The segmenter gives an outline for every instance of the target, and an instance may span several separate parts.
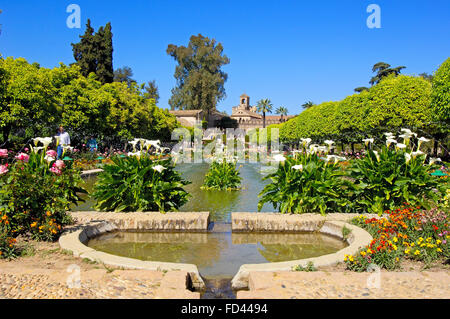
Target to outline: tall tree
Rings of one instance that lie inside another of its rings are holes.
[[[74,57],[76,64],[80,66],[82,75],[86,77],[91,73],[95,73],[102,84],[113,82],[114,78],[113,61],[113,48],[112,39],[111,24],[107,23],[105,27],[100,27],[97,33],[94,34],[94,29],[92,28],[90,20],[88,18],[84,35],[80,36],[80,42],[75,44],[72,43]]]
[[[287,116],[288,112],[287,108],[286,108],[282,106],[280,106],[280,107],[276,109],[276,114],[279,114],[281,119],[281,122],[283,122],[283,116]]]
[[[116,69],[114,72],[114,82],[123,82],[127,83],[128,86],[131,86],[132,83],[136,83],[136,82],[133,78],[132,80],[133,74],[133,72],[131,68],[127,66],[124,66],[124,67]]]
[[[81,72],[83,76],[87,77],[91,72],[96,73],[97,69],[97,51],[95,48],[95,42],[94,30],[91,26],[90,18],[87,20],[86,29],[84,35],[80,36],[80,42],[75,44],[72,43],[74,59],[76,60],[76,64],[81,68]]]
[[[372,85],[378,84],[383,78],[393,74],[397,76],[400,74],[402,69],[407,68],[404,66],[400,66],[395,68],[391,68],[391,65],[387,63],[383,62],[378,62],[373,66],[372,71],[373,72],[377,72],[377,74],[371,78],[372,79],[368,82]]]
[[[208,114],[215,109],[218,102],[226,97],[224,85],[228,77],[226,73],[221,70],[222,66],[229,64],[230,60],[227,56],[223,54],[223,46],[214,39],[210,39],[199,34],[198,36],[192,35],[187,47],[170,44],[167,49],[167,54],[174,58],[177,63],[174,76],[177,81],[177,86],[172,91],[172,96],[169,101],[169,103],[172,109],[202,109]]]
[[[148,99],[150,99],[150,98],[155,100],[155,104],[158,104],[159,100],[159,93],[157,85],[155,80],[151,81],[148,81],[143,87],[144,91],[143,96]]]
[[[266,126],[266,113],[272,113],[272,110],[273,106],[270,100],[271,99],[262,99],[257,102],[257,111],[263,114],[263,128],[267,127]]]
[[[104,27],[100,27],[100,28],[95,36],[97,53],[97,71],[96,73],[101,83],[112,83],[114,79],[113,60],[113,47],[112,40],[111,23],[107,23]]]
[[[315,104],[311,101],[307,101],[309,102],[306,102],[303,104],[302,105],[303,108],[306,109],[313,107]]]

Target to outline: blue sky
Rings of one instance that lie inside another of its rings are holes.
[[[225,53],[232,62],[223,69],[229,76],[226,86],[227,98],[219,104],[218,109],[231,114],[231,107],[237,104],[239,96],[244,92],[250,95],[252,104],[262,98],[270,98],[275,107],[286,106],[291,114],[300,113],[303,102],[311,100],[316,103],[341,99],[353,93],[354,87],[369,86],[372,65],[381,60],[394,66],[405,65],[404,74],[432,73],[450,54],[450,0],[421,1],[413,0],[362,1],[352,0],[318,1],[206,0],[157,0],[116,1],[112,0],[60,0],[22,1],[0,0],[2,32],[0,36],[0,52],[4,56],[24,57],[30,62],[37,62],[46,67],[56,67],[60,61],[67,64],[74,62],[70,43],[79,41],[78,36],[84,33],[86,20],[90,18],[95,29],[108,22],[112,23],[114,50],[114,67],[130,66],[138,83],[156,79],[161,97],[159,106],[167,108],[172,89],[176,84],[173,75],[176,62],[166,54],[167,44],[187,45],[191,35],[198,34],[214,38],[223,44]],[[66,7],[73,2],[81,7],[82,29],[68,29]],[[377,3],[381,9],[381,29],[369,29],[366,24],[368,4]]]

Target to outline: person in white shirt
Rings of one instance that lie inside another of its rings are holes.
[[[58,133],[59,139],[59,143],[57,149],[57,153],[58,159],[60,159],[63,153],[63,145],[65,146],[69,146],[71,142],[70,141],[70,137],[68,133],[66,132],[65,131],[63,126],[60,126],[59,129],[59,135]]]

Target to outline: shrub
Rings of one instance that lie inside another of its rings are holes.
[[[190,183],[182,179],[180,174],[176,170],[170,159],[154,159],[142,151],[138,152],[130,153],[128,157],[121,157],[115,156],[111,157],[112,164],[105,164],[103,167],[103,172],[99,174],[92,196],[97,200],[95,207],[96,210],[121,212],[128,211],[155,211],[166,212],[172,210],[176,210],[187,202],[189,194],[182,187]]]
[[[82,201],[78,193],[86,193],[80,186],[83,182],[78,171],[72,168],[70,162],[57,161],[53,156],[55,151],[47,151],[47,146],[40,150],[36,148],[29,154],[21,153],[16,158],[16,162],[8,166],[8,171],[0,176],[0,214],[7,216],[11,234],[15,236],[22,234],[30,234],[32,238],[40,240],[55,240],[61,232],[63,226],[71,222],[70,216],[66,213],[71,204]]]
[[[322,214],[334,212],[350,212],[353,206],[351,201],[344,196],[342,196],[344,192],[353,192],[353,186],[352,182],[344,178],[344,172],[338,164],[340,157],[327,155],[327,158],[321,159],[315,151],[308,151],[291,158],[285,158],[279,154],[278,159],[282,160],[277,171],[264,177],[264,179],[270,179],[273,183],[266,185],[259,195],[261,198],[258,204],[259,211],[266,202],[272,203],[273,207],[283,213],[294,213],[319,212]]]
[[[202,189],[211,190],[237,190],[241,188],[241,179],[239,171],[236,167],[236,162],[232,160],[228,162],[225,158],[221,160],[215,160],[211,163],[208,171],[205,177]]]
[[[13,258],[18,256],[18,251],[15,245],[16,240],[12,237],[5,222],[7,222],[7,217],[8,216],[4,215],[0,217],[0,259],[5,258]]]
[[[410,136],[406,134],[404,144],[392,142],[393,146],[383,146],[380,152],[369,150],[367,156],[363,158],[354,160],[349,171],[349,176],[355,179],[356,191],[353,195],[358,210],[365,212],[381,214],[384,210],[393,209],[405,202],[415,205],[419,205],[427,207],[429,200],[437,200],[438,197],[434,189],[441,188],[439,180],[430,175],[430,166],[424,165],[426,155],[418,150],[414,153],[408,146]],[[393,136],[390,136],[390,140],[395,141]]]

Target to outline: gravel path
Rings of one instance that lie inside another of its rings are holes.
[[[402,298],[413,299],[417,298],[424,299],[433,298],[450,299],[450,275],[449,271],[427,272],[389,272],[373,273],[327,272],[319,271],[317,272],[251,272],[249,278],[249,291],[240,291],[236,294],[238,299],[297,299],[312,298],[316,299],[335,298],[349,299],[384,298]]]

